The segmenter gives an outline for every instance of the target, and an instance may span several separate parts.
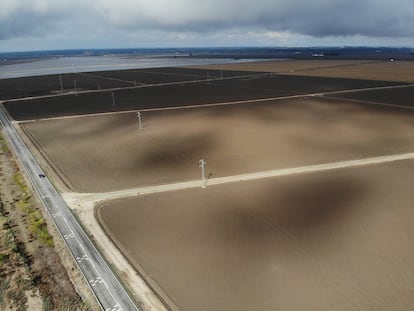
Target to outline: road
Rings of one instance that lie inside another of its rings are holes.
[[[312,165],[281,169],[259,172],[215,178],[208,179],[207,184],[209,186],[224,184],[228,183],[246,181],[274,177],[298,174],[311,173],[346,168],[387,163],[391,162],[414,159],[414,153],[405,153],[401,154],[397,154],[374,157],[322,164]],[[74,204],[96,203],[104,201],[141,195],[155,193],[202,187],[204,183],[202,180],[193,180],[168,184],[143,187],[100,193],[67,193],[63,194],[66,200]]]
[[[101,306],[104,311],[138,310],[124,289],[81,227],[63,199],[47,178],[38,178],[42,170],[12,125],[7,113],[0,101],[0,122],[12,146],[20,160],[35,190],[41,199],[82,272]],[[383,163],[414,158],[414,153],[403,154],[310,166],[293,168],[210,179],[207,185],[212,185],[270,177],[327,170],[364,165]],[[142,188],[138,188],[104,193],[80,194],[68,194],[67,199],[73,201],[94,202],[142,194],[198,187],[202,185],[201,181],[188,181],[186,182]],[[412,87],[413,84],[398,85],[306,94],[228,102],[223,102],[191,106],[159,108],[147,110],[163,110],[184,109],[214,106],[231,105],[318,96],[326,96],[343,93],[385,89]],[[101,90],[93,90],[78,92],[83,93],[105,92],[125,89],[157,86],[160,84]],[[197,83],[206,82],[206,79],[193,81],[166,83],[161,85]],[[64,94],[39,96],[35,98],[67,96],[74,93],[62,93]],[[29,98],[22,98],[8,101],[26,100]],[[230,77],[227,79],[241,78],[242,76]],[[209,79],[209,82],[222,79]]]
[[[233,76],[226,77],[212,78],[193,80],[173,82],[169,82],[149,84],[142,84],[131,86],[118,87],[101,89],[95,90],[70,90],[62,92],[57,94],[43,95],[10,99],[6,100],[8,102],[16,102],[23,101],[40,99],[61,97],[66,96],[72,96],[75,94],[83,94],[100,93],[104,92],[105,93],[117,91],[146,88],[165,86],[184,85],[188,84],[207,83],[224,80],[238,79],[255,77],[268,76],[273,73],[260,73],[258,74],[252,74]],[[132,82],[130,81],[123,81],[126,82]]]
[[[51,218],[55,224],[62,237],[100,305],[102,310],[109,311],[130,311],[139,310],[135,305],[125,290],[89,238],[57,191],[47,177],[41,178],[38,176],[43,172],[40,167],[12,125],[6,111],[0,101],[0,122],[13,150],[21,162],[22,166],[31,182],[34,189],[39,196]]]
[[[387,86],[366,88],[360,89],[352,89],[336,91],[300,94],[274,97],[270,97],[255,99],[211,103],[191,105],[166,107],[149,108],[119,111],[102,112],[63,116],[31,119],[15,122],[23,123],[36,121],[49,120],[70,119],[72,118],[87,117],[102,115],[110,115],[137,112],[137,111],[144,112],[174,110],[181,110],[199,108],[236,105],[252,103],[268,102],[293,99],[297,99],[309,97],[320,97],[337,100],[360,103],[397,108],[414,109],[414,107],[401,105],[380,103],[354,99],[330,97],[329,95],[343,94],[347,93],[360,92],[374,90],[394,89],[403,88],[414,87],[414,84],[405,84],[401,85]],[[62,96],[66,96],[67,93],[60,95],[45,95],[36,97],[32,97],[29,99],[35,99]],[[20,99],[6,100],[3,102],[13,102],[23,100],[27,100],[27,98],[18,98]],[[98,91],[85,91],[82,93],[89,92],[103,92],[108,90],[102,90]],[[201,80],[197,80],[198,83]]]
[[[92,90],[69,90],[66,92],[56,94],[42,95],[30,97],[24,97],[4,100],[8,102],[17,102],[31,100],[62,97],[67,96],[72,96],[76,94],[107,93],[112,92],[126,90],[167,86],[181,85],[216,82],[224,80],[228,80],[248,78],[259,77],[272,77],[274,73],[268,72],[263,73],[258,73],[232,76],[202,79],[194,80],[171,82],[148,84],[143,84],[131,86]],[[401,88],[413,87],[414,84],[410,83],[404,83],[396,85],[383,86],[344,90],[323,92],[306,94],[307,93],[290,96],[281,97],[263,98],[262,101],[268,101],[276,99],[292,98],[312,96],[317,96],[341,94],[377,90],[383,90]],[[123,81],[129,83],[132,81]]]

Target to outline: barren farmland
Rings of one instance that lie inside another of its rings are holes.
[[[112,92],[108,91],[66,96],[35,99],[15,102],[6,102],[5,106],[13,118],[17,120],[25,120],[73,115],[123,111],[141,109],[150,109],[164,107],[176,107],[209,104],[215,103],[270,98],[294,95],[357,89],[397,85],[397,83],[382,81],[306,77],[299,76],[264,75],[258,76],[185,84],[165,85],[119,90],[114,92],[114,102],[112,96]],[[226,71],[225,76],[230,75]]]
[[[390,164],[268,179],[209,187],[205,190],[197,189],[177,191],[108,202],[97,211],[106,229],[137,269],[150,278],[150,282],[159,292],[173,300],[180,310],[319,310],[410,310],[414,304],[414,251],[412,244],[414,211],[412,207],[414,196],[412,191],[414,162],[410,160]]]
[[[190,180],[199,179],[198,160],[205,158],[209,178],[282,168],[349,160],[414,151],[414,114],[410,111],[350,103],[330,99],[306,98],[265,103],[253,103],[241,105],[147,112],[143,112],[144,130],[139,131],[135,113],[128,113],[67,118],[24,123],[22,126],[56,170],[68,181],[74,191],[85,192],[97,192]]]
[[[336,97],[344,99],[356,100],[372,102],[385,104],[390,105],[399,105],[414,108],[413,96],[414,94],[414,86],[410,87],[391,89],[377,90],[371,91],[367,91],[349,92],[351,93],[333,95],[333,97]]]
[[[77,73],[19,78],[5,79],[0,79],[0,99],[8,99],[62,93],[75,90],[75,83],[79,91],[86,90],[94,90],[152,84],[181,82],[217,78],[222,76],[227,77],[250,74],[254,74],[254,72],[227,71],[183,68],[155,68],[151,69],[131,70],[104,71],[98,72]],[[62,78],[62,84],[59,82]]]
[[[347,60],[297,60],[275,61],[267,61],[235,64],[219,65],[209,65],[193,67],[191,68],[206,69],[217,69],[221,68],[227,70],[239,70],[259,72],[272,72],[291,75],[299,75],[317,77],[327,77],[353,79],[380,80],[385,81],[405,82],[414,83],[414,62],[410,61],[369,61]]]
[[[118,265],[122,256],[100,231],[95,215],[118,247],[149,285],[175,310],[293,310],[407,310],[414,305],[414,250],[411,246],[414,230],[412,224],[414,195],[412,191],[414,159],[372,165],[368,160],[358,167],[302,174],[297,167],[403,154],[414,152],[414,107],[410,101],[414,92],[411,62],[406,68],[399,62],[327,61],[303,61],[263,62],[228,66],[195,68],[168,68],[75,74],[80,76],[78,88],[88,90],[109,87],[123,87],[116,90],[104,90],[10,102],[4,104],[36,154],[45,164],[45,173],[60,185],[66,200],[91,229],[92,236],[104,250],[111,264]],[[226,184],[212,186],[217,179],[211,180],[206,189],[171,190],[175,182],[200,181],[199,159],[207,160],[206,178],[227,177]],[[18,83],[14,94],[51,94],[57,92],[56,75],[33,82],[33,88],[19,89]],[[251,173],[258,179],[265,175],[255,173],[292,168],[290,175],[240,182],[234,175]],[[142,190],[137,187],[156,186],[160,193],[137,196]],[[133,270],[126,262],[116,266],[121,275]],[[136,110],[142,113],[143,129],[139,131]],[[134,286],[135,273],[128,273],[128,284]],[[114,194],[122,200],[101,202]],[[64,79],[69,87],[73,76],[65,75]],[[149,293],[139,285],[136,293]],[[95,202],[100,204],[93,215]]]

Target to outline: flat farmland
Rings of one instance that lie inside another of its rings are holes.
[[[75,87],[75,79],[78,91],[87,90],[95,90],[108,88],[123,87],[131,86],[132,84],[124,81],[108,80],[110,79],[84,74],[61,74],[62,79],[63,91],[61,89],[60,80],[59,75],[51,75],[20,78],[6,79],[0,79],[0,99],[9,99],[25,97],[30,97],[54,94],[71,91],[74,91]]]
[[[100,92],[59,97],[45,98],[14,102],[7,102],[3,104],[15,120],[23,120],[105,112],[121,111],[167,107],[173,107],[208,104],[215,103],[287,96],[308,93],[315,93],[395,85],[393,82],[307,77],[275,75],[272,77],[268,76],[238,78],[225,80],[176,85],[146,87],[114,91],[115,105],[112,100],[112,92]]]
[[[179,310],[293,310],[336,310],[410,310],[414,304],[414,250],[412,246],[414,209],[413,208],[414,160],[379,165],[237,183],[211,187],[162,193],[108,202],[98,209],[97,214],[107,232],[135,267],[160,294],[169,298]]]
[[[322,60],[312,59],[310,60],[297,60],[275,61],[268,61],[247,63],[220,65],[212,65],[198,66],[193,68],[206,69],[217,69],[222,68],[228,70],[238,70],[260,72],[270,72],[281,73],[291,75],[298,75],[318,77],[330,77],[352,79],[360,79],[405,82],[414,83],[414,61],[369,61],[347,60]]]
[[[106,92],[83,94],[54,98],[48,98],[18,102],[9,102],[4,104],[6,108],[14,119],[18,120],[22,120],[97,113],[146,109],[165,107],[172,107],[198,105],[220,102],[244,100],[271,97],[278,97],[288,94],[277,90],[243,89],[237,87],[233,88],[226,86],[221,86],[214,84],[199,83],[190,85],[181,85],[163,86],[125,90],[114,92],[115,102],[114,106],[112,96],[112,92]],[[290,91],[289,95],[296,94]]]
[[[96,90],[112,88],[129,87],[142,84],[152,84],[181,82],[211,78],[228,77],[250,74],[255,74],[254,72],[226,71],[201,69],[179,68],[171,67],[173,68],[160,68],[133,70],[123,70],[94,72],[63,74],[61,75],[63,88],[63,92],[73,91],[75,87],[75,79],[78,91],[87,90]],[[62,92],[61,88],[59,75],[49,75],[45,76],[39,76],[8,79],[0,79],[0,99],[10,99],[24,97],[30,97],[54,94]]]
[[[199,179],[198,161],[203,157],[207,162],[207,173],[210,178],[261,171],[349,160],[414,151],[414,114],[409,110],[358,104],[323,98],[304,98],[261,103],[160,111],[148,111],[143,113],[144,130],[139,132],[135,113],[123,113],[66,118],[23,123],[22,127],[38,148],[47,158],[56,171],[66,179],[75,192],[98,192]]]
[[[339,94],[334,94],[333,97],[346,99],[357,100],[379,103],[390,105],[398,105],[403,106],[410,107],[414,108],[414,104],[413,100],[414,94],[414,85],[413,87],[409,87],[390,89],[377,90],[367,91],[362,91]]]
[[[137,82],[137,84],[154,84],[165,83],[182,82],[196,80],[201,80],[219,78],[223,76],[224,78],[238,76],[260,74],[255,72],[234,71],[230,70],[221,71],[219,67],[211,70],[205,69],[183,68],[172,67],[170,68],[156,68],[135,70],[112,71],[89,73],[91,74],[103,77],[112,78]]]

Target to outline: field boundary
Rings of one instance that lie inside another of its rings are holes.
[[[76,189],[71,183],[62,170],[54,162],[48,154],[42,147],[41,145],[36,139],[24,126],[20,126],[20,124],[17,124],[16,128],[19,133],[21,137],[25,142],[25,143],[33,146],[33,148],[30,148],[32,152],[35,151],[34,155],[37,161],[45,163],[43,169],[51,172],[53,177],[52,180],[57,182],[61,191],[66,190]]]
[[[170,296],[166,292],[162,287],[151,274],[146,271],[141,263],[137,260],[133,259],[133,257],[129,255],[127,250],[117,238],[115,234],[111,231],[109,227],[103,219],[101,212],[100,212],[104,205],[103,203],[94,205],[93,212],[93,216],[96,220],[98,224],[115,248],[120,252],[127,262],[138,275],[155,296],[159,299],[167,311],[180,311],[180,309]]]
[[[72,96],[80,94],[89,94],[96,93],[120,91],[125,90],[130,90],[143,88],[160,87],[165,86],[182,85],[204,83],[215,81],[248,78],[255,77],[268,76],[274,73],[269,72],[265,72],[263,73],[258,73],[242,75],[227,77],[211,78],[207,79],[193,80],[173,82],[143,84],[140,84],[135,86],[116,87],[94,90],[77,90],[79,91],[72,90],[67,92],[56,94],[50,94],[44,95],[15,98],[4,100],[4,102],[15,102],[48,98],[54,98],[68,96]]]
[[[403,84],[401,85],[387,86],[377,87],[358,89],[324,92],[300,94],[284,96],[253,99],[224,102],[200,104],[195,105],[177,106],[153,108],[137,109],[121,111],[115,111],[94,113],[74,115],[54,117],[33,119],[27,120],[13,121],[19,123],[26,123],[39,121],[68,119],[82,117],[90,117],[104,115],[109,115],[129,113],[133,113],[138,111],[142,112],[161,111],[188,109],[204,108],[220,106],[225,106],[265,102],[286,100],[298,98],[315,97],[324,97],[330,99],[329,95],[333,95],[337,94],[359,92],[374,90],[388,89],[401,88],[414,87],[414,84]],[[391,107],[412,109],[412,107],[399,105],[385,104],[378,103],[378,105],[387,105]],[[340,97],[335,97],[334,100],[347,100]],[[376,102],[370,102],[373,104]]]
[[[403,105],[391,104],[384,103],[372,101],[357,99],[348,98],[342,97],[335,97],[323,95],[319,96],[319,97],[328,99],[337,100],[341,100],[354,103],[361,104],[366,104],[380,106],[391,108],[404,109],[409,109],[413,110],[414,108],[414,106],[407,106]]]
[[[414,152],[407,153],[374,157],[329,163],[303,166],[244,174],[213,178],[207,180],[207,186],[212,186],[236,182],[256,180],[266,178],[279,177],[293,175],[313,173],[348,168],[380,164],[398,161],[414,159]],[[201,188],[205,183],[201,180],[191,180],[182,182],[134,188],[122,190],[97,193],[63,193],[62,195],[66,201],[76,204],[92,203],[97,204],[105,201],[136,196],[157,193],[194,188]]]

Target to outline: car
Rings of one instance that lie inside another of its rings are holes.
[[[45,174],[41,173],[42,174],[38,174],[39,178],[44,178],[47,176]]]

